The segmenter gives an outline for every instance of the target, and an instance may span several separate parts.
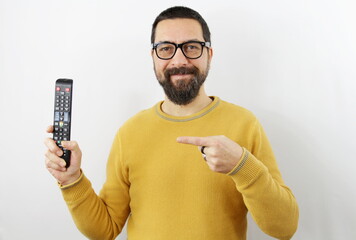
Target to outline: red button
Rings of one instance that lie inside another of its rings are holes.
[[[60,91],[62,89],[60,87],[56,87],[56,91]]]
[[[70,88],[66,88],[65,91],[68,92],[70,91]]]

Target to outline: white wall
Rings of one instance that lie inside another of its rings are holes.
[[[105,166],[108,153],[116,129],[130,116],[162,99],[163,94],[154,77],[150,55],[150,28],[155,16],[167,7],[184,4],[200,11],[210,25],[215,53],[210,74],[206,86],[208,93],[248,108],[258,116],[271,140],[285,181],[292,189],[300,205],[300,221],[298,231],[293,239],[314,240],[340,239],[345,240],[356,239],[355,221],[356,207],[356,173],[355,153],[356,117],[356,65],[356,3],[351,0],[310,0],[288,1],[284,0],[226,1],[140,1],[50,0],[0,0],[0,160],[0,240],[39,239],[85,239],[76,229],[68,212],[54,180],[44,167],[44,148],[45,129],[52,121],[54,82],[58,77],[74,78],[73,128],[72,137],[78,141],[83,151],[83,169],[91,180],[96,191],[100,190],[105,178]],[[259,231],[250,220],[249,239],[270,239]],[[117,239],[127,239],[124,232]]]

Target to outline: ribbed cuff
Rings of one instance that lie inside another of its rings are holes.
[[[81,169],[80,172],[80,176],[75,182],[65,185],[61,185],[63,184],[58,183],[58,186],[63,190],[71,187],[75,185],[81,181],[83,177],[83,174]]]
[[[62,193],[64,199],[67,203],[74,202],[82,198],[88,194],[89,194],[91,189],[91,184],[84,174],[81,174],[80,178],[75,182],[71,184],[61,187]]]
[[[240,162],[229,174],[232,178],[236,184],[236,185],[241,187],[244,186],[248,185],[252,182],[264,171],[268,171],[265,165],[260,161],[252,154],[247,150],[245,148],[243,154],[242,159]]]
[[[226,174],[231,176],[236,174],[244,165],[247,160],[249,153],[245,148],[241,148],[243,149],[243,154],[242,152],[241,158],[240,160],[234,168],[228,173]]]

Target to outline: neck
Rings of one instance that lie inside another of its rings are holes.
[[[197,97],[190,103],[186,105],[178,105],[174,103],[167,98],[167,96],[166,95],[165,100],[162,105],[162,111],[170,115],[180,117],[188,116],[198,112],[204,108],[212,102],[212,99],[206,94],[204,89],[203,86],[202,86]]]

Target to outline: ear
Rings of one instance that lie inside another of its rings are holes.
[[[210,63],[213,56],[213,50],[210,46],[210,48],[208,48],[208,55],[209,61]]]

